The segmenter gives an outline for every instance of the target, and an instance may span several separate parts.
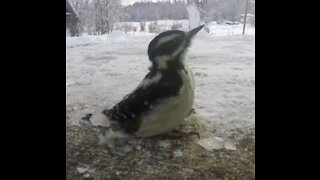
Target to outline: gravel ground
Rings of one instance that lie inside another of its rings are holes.
[[[106,146],[100,144],[98,136],[100,133],[99,129],[92,126],[89,121],[82,121],[80,126],[70,125],[67,124],[67,149],[66,153],[67,177],[68,180],[89,179],[105,180],[124,179],[137,179],[141,180],[154,179],[205,179],[215,179],[219,180],[232,179],[244,179],[248,180],[255,179],[255,144],[254,133],[243,135],[243,132],[237,132],[243,136],[237,140],[236,149],[230,149],[224,148],[209,150],[204,148],[197,143],[199,137],[190,135],[179,137],[167,135],[144,139],[132,138],[120,147],[122,152],[113,150]]]

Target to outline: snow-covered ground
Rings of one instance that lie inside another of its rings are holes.
[[[210,35],[215,36],[229,36],[238,35],[242,34],[243,28],[243,24],[240,23],[236,25],[218,24],[216,23],[218,22],[212,21],[214,22],[206,23],[202,22],[201,24],[206,24],[206,27],[209,32]],[[150,32],[149,25],[152,23],[156,23],[160,31],[162,31],[171,30],[173,25],[180,25],[182,26],[177,29],[187,31],[189,26],[189,20],[159,20],[157,21],[146,21],[144,26],[145,28],[144,32]],[[126,25],[131,27],[131,28],[128,33],[130,34],[131,33],[140,32],[141,30],[140,22],[119,22],[114,24],[114,30],[124,30]],[[245,34],[250,35],[254,35],[255,33],[255,27],[249,24],[247,24]]]
[[[219,36],[214,35],[202,36],[200,35],[195,38],[187,56],[189,64],[195,75],[196,85],[196,93],[194,106],[197,112],[208,119],[218,135],[223,137],[227,137],[239,131],[254,131],[255,119],[255,35],[233,35],[225,36],[226,31],[222,31],[229,25],[225,25],[222,29],[216,29],[217,32],[224,32]],[[116,31],[111,34],[100,36],[95,36],[67,37],[66,43],[67,49],[67,78],[66,82],[67,90],[67,109],[68,123],[74,124],[78,124],[84,114],[94,112],[97,108],[106,107],[110,107],[120,100],[123,96],[135,88],[144,77],[148,70],[149,64],[147,53],[148,43],[156,36],[154,34],[139,32],[134,32],[126,34],[120,31]]]

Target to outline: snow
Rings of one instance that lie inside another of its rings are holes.
[[[86,173],[89,169],[89,167],[78,167],[77,170],[80,174],[82,174]]]
[[[219,149],[223,148],[224,144],[224,140],[222,138],[218,137],[212,136],[213,137],[203,138],[198,141],[198,144],[205,148],[206,150],[211,151],[215,149]]]
[[[108,127],[110,124],[110,122],[103,113],[100,113],[105,109],[102,107],[100,108],[96,108],[98,109],[94,112],[93,112],[91,117],[90,120],[93,126]]]
[[[229,143],[227,139],[236,134],[236,138],[240,138],[243,132],[254,132],[255,120],[255,43],[254,28],[248,27],[246,35],[242,35],[242,25],[220,25],[213,23],[208,25],[213,32],[206,36],[196,36],[187,54],[187,61],[195,76],[196,90],[194,107],[197,113],[204,117],[208,124],[216,131],[212,134],[202,139],[201,144],[209,149],[220,148],[235,149],[234,143]],[[146,74],[150,65],[147,54],[147,48],[150,41],[154,38],[155,34],[144,32],[133,32],[127,33],[116,31],[108,35],[95,36],[87,35],[79,37],[66,37],[67,57],[67,77],[66,81],[67,95],[66,105],[67,109],[67,123],[74,125],[79,125],[82,117],[86,114],[100,111],[104,108],[110,108],[125,95],[133,90],[139,84]],[[105,116],[99,116],[96,125],[105,125],[99,123]],[[167,143],[160,143],[160,147],[167,148]]]
[[[243,29],[243,25],[244,24],[240,23],[236,25],[218,24],[215,21],[207,23],[201,22],[200,25],[205,24],[206,26],[207,27],[204,27],[209,29],[209,34],[212,36],[228,36],[241,35]],[[150,21],[146,21],[145,24],[145,31],[143,32],[149,32],[149,24],[155,22],[157,23],[161,31],[171,30],[172,26],[175,24],[181,24],[182,28],[180,30],[188,31],[189,29],[189,20],[184,19],[186,20],[166,20]],[[118,30],[123,29],[125,25],[129,25],[135,28],[137,32],[131,31],[130,31],[126,34],[141,34],[140,23],[141,22],[119,22],[114,24],[114,30]],[[249,24],[247,24],[245,34],[248,35],[254,35],[255,33],[255,27],[254,27]]]
[[[175,157],[179,157],[183,156],[183,154],[181,150],[177,150],[173,152],[174,156]]]
[[[224,148],[230,150],[236,150],[236,147],[234,143],[227,141],[224,143]]]
[[[236,25],[217,24],[214,22],[212,22],[207,25],[206,25],[210,31],[210,35],[217,36],[228,36],[241,35],[243,30],[243,24],[240,23]],[[255,28],[248,24],[246,24],[245,34],[248,35],[255,35]]]
[[[171,143],[169,140],[161,140],[163,141],[159,141],[158,144],[160,148],[166,149],[170,147],[171,147],[172,144]]]
[[[82,176],[86,179],[90,178],[91,177],[89,173],[85,174]]]

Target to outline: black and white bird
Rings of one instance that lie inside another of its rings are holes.
[[[176,30],[172,30],[164,32],[155,37],[150,43],[148,49],[148,56],[152,64],[149,72],[140,84],[132,92],[127,95],[118,103],[111,108],[103,111],[111,123],[111,128],[123,130],[125,133],[135,135],[141,137],[148,137],[163,134],[171,131],[178,127],[188,115],[192,108],[194,101],[194,96],[195,86],[193,74],[185,62],[185,57],[192,38],[205,26],[203,25],[186,32]]]

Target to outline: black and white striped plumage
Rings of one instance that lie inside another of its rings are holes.
[[[192,73],[184,61],[186,52],[192,38],[197,32],[201,30],[203,25],[188,32],[173,30],[164,32],[155,37],[150,43],[148,49],[149,58],[152,64],[150,71],[134,91],[127,95],[118,103],[114,107],[103,112],[113,124],[122,129],[127,133],[143,137],[147,137],[162,134],[171,131],[181,124],[190,111],[194,101],[194,81]]]

